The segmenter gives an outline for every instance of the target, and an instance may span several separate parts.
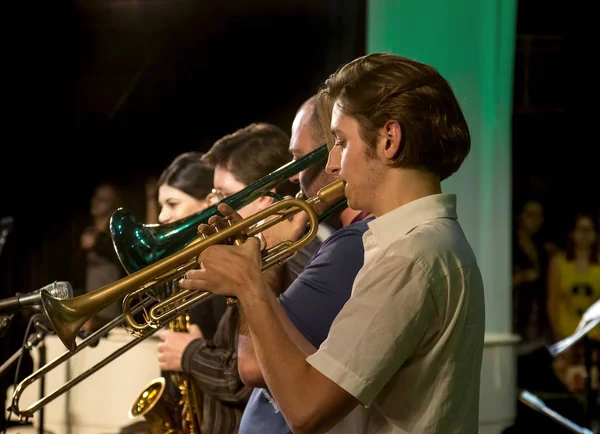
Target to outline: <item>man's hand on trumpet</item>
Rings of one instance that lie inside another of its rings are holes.
[[[239,297],[245,288],[264,288],[266,285],[261,271],[262,259],[261,250],[266,246],[261,246],[260,240],[255,237],[249,237],[241,246],[219,245],[213,245],[204,250],[198,257],[199,270],[189,270],[179,284],[184,289],[208,291],[216,294]],[[267,247],[271,247],[283,240],[288,239],[294,241],[301,236],[306,227],[307,220],[303,213],[297,213],[292,217],[273,226],[263,232]],[[214,216],[210,218],[208,224],[199,226],[199,231],[209,237],[214,231],[214,227],[223,228],[229,225],[228,220],[232,225],[243,219],[229,206],[221,203],[218,208],[224,217]]]

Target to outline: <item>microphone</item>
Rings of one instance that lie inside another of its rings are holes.
[[[47,291],[54,297],[60,299],[64,299],[73,297],[73,290],[70,282],[56,281],[35,291],[23,294],[18,293],[14,296],[0,301],[0,314],[12,314],[24,308],[41,305],[41,291]]]

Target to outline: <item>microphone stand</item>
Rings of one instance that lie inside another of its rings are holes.
[[[14,317],[14,313],[10,315],[4,315],[0,316],[0,338],[3,337],[6,332],[11,324]]]
[[[599,407],[597,402],[598,396],[598,392],[593,387],[592,382],[594,369],[593,362],[593,349],[594,345],[587,334],[583,339],[584,365],[586,374],[584,380],[584,388],[585,392],[584,405],[584,425],[591,428],[597,421]],[[597,366],[598,371],[600,374],[600,360],[599,362],[599,366]]]
[[[46,346],[44,340],[42,340],[38,348],[39,356],[39,366],[46,366]],[[39,418],[38,431],[39,434],[45,434],[44,425],[44,408],[43,406],[39,409],[38,414]],[[41,400],[45,395],[45,374],[40,379],[39,394]]]
[[[45,336],[54,332],[47,328],[40,320],[36,319],[34,323],[35,332],[30,335],[24,345],[22,346],[0,366],[0,376],[21,357],[24,351],[31,351],[33,348],[38,347],[40,360],[39,361],[39,366],[44,366],[46,363],[46,348],[44,342]],[[42,407],[39,411],[39,428],[38,430],[39,434],[44,434],[44,408]],[[45,393],[45,376],[40,377],[40,399],[44,397]]]

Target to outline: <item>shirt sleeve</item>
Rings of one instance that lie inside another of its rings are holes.
[[[351,295],[354,280],[363,263],[363,256],[362,235],[364,231],[357,228],[347,227],[337,231],[321,244],[303,271],[298,277],[280,297],[280,303],[295,326],[313,346],[318,347],[325,339],[334,319]]]
[[[237,403],[245,401],[249,395],[251,389],[244,385],[239,376],[237,364],[237,321],[232,321],[231,316],[235,314],[235,309],[228,309],[221,319],[217,333],[214,340],[197,339],[189,343],[182,356],[182,371],[193,376],[198,386],[204,393],[214,396],[218,400],[231,403]],[[229,337],[229,344],[215,344],[217,335]]]
[[[327,338],[316,353],[308,357],[307,362],[355,397],[365,406],[371,405],[379,393],[397,371],[413,354],[419,344],[427,334],[438,315],[434,299],[428,289],[430,279],[417,259],[387,255],[372,268],[363,272],[357,277],[352,296],[335,320]]]

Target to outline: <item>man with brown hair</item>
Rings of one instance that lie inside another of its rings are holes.
[[[326,341],[307,359],[292,329],[285,327],[282,309],[263,281],[258,242],[252,238],[240,246],[214,246],[205,250],[197,260],[203,269],[190,271],[180,283],[185,288],[236,296],[243,307],[252,335],[253,344],[266,384],[294,433],[323,433],[335,426],[359,404],[368,408],[368,433],[471,434],[478,433],[479,389],[485,322],[484,295],[481,274],[474,254],[458,222],[455,195],[442,193],[441,182],[459,169],[470,150],[470,135],[462,110],[448,82],[432,67],[395,54],[375,53],[355,59],[330,76],[318,95],[333,136],[327,170],[346,182],[345,192],[350,208],[366,210],[376,215],[363,237],[365,253],[363,266],[355,279],[351,297],[334,320]],[[221,205],[222,212],[235,216],[231,209]]]
[[[214,168],[214,190],[220,199],[231,195],[252,184],[290,161],[291,157],[288,151],[289,137],[281,128],[269,123],[253,123],[222,137],[213,144],[209,151],[204,154],[202,161]],[[240,215],[247,217],[273,203],[274,199],[269,196],[264,196],[239,210]],[[297,189],[290,183],[285,183],[277,188],[278,193],[283,195],[296,193]]]

